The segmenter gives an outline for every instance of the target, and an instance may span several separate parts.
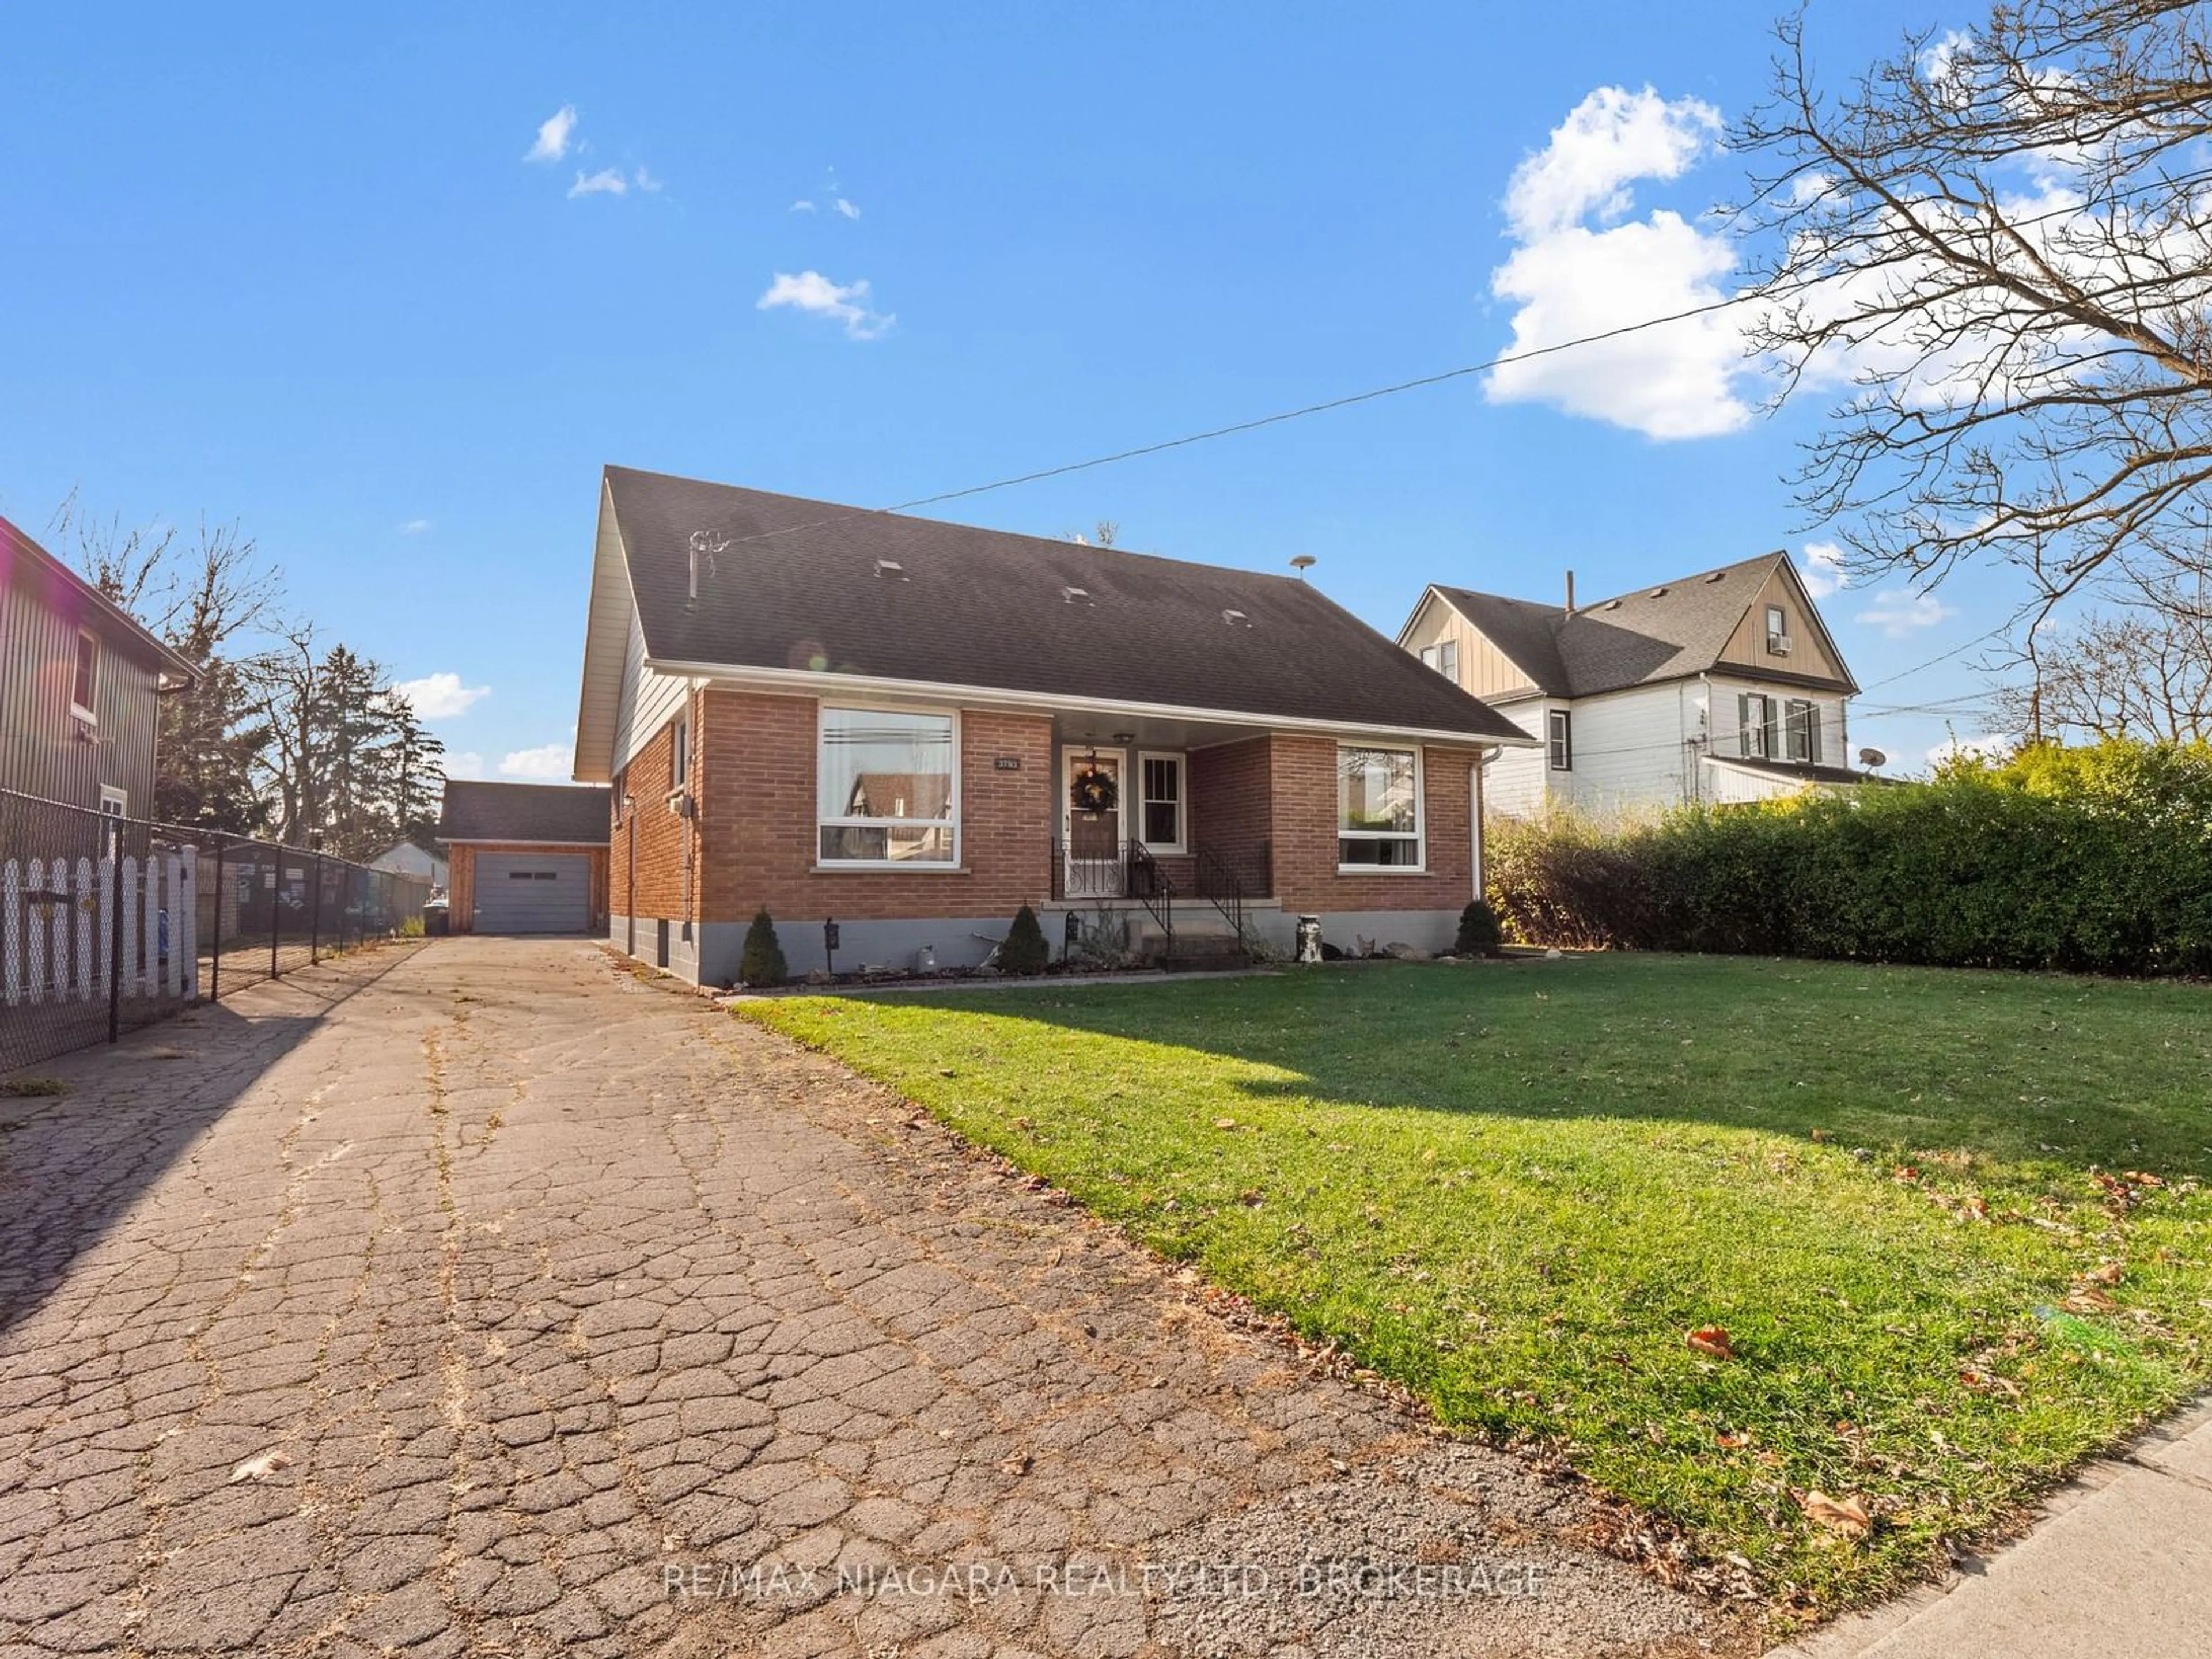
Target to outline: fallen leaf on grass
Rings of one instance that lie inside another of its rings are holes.
[[[2119,1262],[2107,1262],[2083,1274],[2084,1283],[2110,1286],[2120,1283],[2124,1276],[2124,1267]]]
[[[1234,1130],[1237,1127],[1237,1121],[1232,1117],[1224,1116],[1213,1120],[1213,1127],[1218,1130]]]
[[[248,1480],[259,1481],[290,1467],[293,1460],[283,1451],[272,1449],[238,1464],[230,1474],[229,1483],[235,1484]]]
[[[2114,1299],[2102,1290],[2091,1286],[2085,1286],[2071,1292],[2063,1299],[2060,1304],[2066,1311],[2078,1315],[2089,1315],[2107,1312],[2118,1306]]]
[[[1816,1489],[1807,1492],[1796,1499],[1802,1510],[1815,1524],[1854,1541],[1864,1538],[1871,1531],[1872,1520],[1862,1500],[1850,1495],[1835,1498]]]
[[[1966,1367],[1960,1371],[1959,1377],[1963,1385],[1977,1392],[2002,1395],[2012,1398],[2020,1398],[2022,1390],[2010,1379],[1996,1374]]]
[[[1694,1351],[1723,1359],[1735,1358],[1729,1333],[1724,1328],[1716,1326],[1696,1328],[1685,1334],[1686,1346]]]

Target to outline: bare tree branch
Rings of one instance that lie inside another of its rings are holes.
[[[1802,15],[1783,21],[1771,99],[1731,134],[1735,146],[1767,164],[1738,216],[1771,254],[1759,275],[1750,345],[1778,369],[1778,399],[1829,386],[1844,393],[1794,480],[1807,519],[1832,526],[1862,568],[1936,582],[1963,561],[2010,562],[2038,580],[2043,612],[2122,557],[2202,569],[2212,516],[2212,9],[2193,0],[2017,0],[1965,34],[1908,36],[1896,52],[1834,94],[1816,82]]]

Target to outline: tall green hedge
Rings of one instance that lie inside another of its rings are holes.
[[[1875,786],[1751,805],[1688,807],[1648,821],[1607,827],[1571,816],[1492,824],[1486,838],[1490,902],[1513,935],[1529,943],[1838,957],[1927,964],[2065,969],[2134,975],[2212,973],[2212,746],[2113,743],[2082,749],[2036,748],[2001,763],[1953,763],[1928,785]]]

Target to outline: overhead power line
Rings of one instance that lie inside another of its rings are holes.
[[[1771,297],[1754,289],[1687,308],[1546,345],[1506,353],[1480,362],[1162,441],[874,508],[859,508],[821,519],[720,542],[720,548],[760,542],[865,518],[908,512],[1180,449],[1468,378],[1511,364],[1536,360],[1721,312]],[[2155,190],[2169,191],[2212,178],[2209,172],[2184,180],[2157,179],[2110,194],[2114,203]],[[2017,228],[2080,215],[2085,206],[2057,208],[2008,222]]]

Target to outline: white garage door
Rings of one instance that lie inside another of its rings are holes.
[[[585,932],[589,920],[589,860],[585,854],[482,854],[475,860],[473,923],[477,932],[489,933],[546,933]]]

